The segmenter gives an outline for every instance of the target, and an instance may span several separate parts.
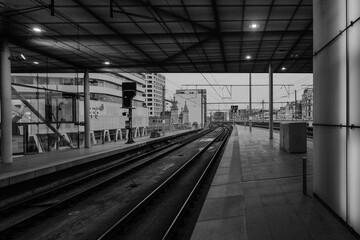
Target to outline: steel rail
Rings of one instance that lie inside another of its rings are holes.
[[[120,226],[121,226],[130,220],[134,215],[136,213],[165,188],[181,174],[194,160],[199,158],[208,148],[222,136],[222,134],[225,130],[221,133],[192,157],[183,164],[183,165],[164,181],[154,190],[149,194],[140,202],[133,208],[124,216],[114,224],[104,233],[97,239],[99,240],[103,240],[112,239],[112,238],[119,230]]]
[[[190,193],[184,203],[181,207],[176,216],[168,228],[166,232],[162,238],[162,240],[170,239],[172,233],[173,233],[181,219],[188,207],[192,200],[198,192],[199,189],[205,180],[206,177],[210,171],[214,163],[219,156],[221,152],[224,148],[228,138],[231,135],[232,129],[227,129],[221,137],[220,135],[220,141],[222,141],[221,145],[220,146],[216,151],[215,153],[209,162],[198,180]]]
[[[28,223],[38,216],[47,214],[50,211],[56,208],[66,204],[71,201],[88,193],[97,189],[100,189],[108,183],[124,176],[132,171],[139,169],[146,166],[159,159],[180,148],[197,139],[205,135],[212,130],[205,131],[190,137],[185,140],[181,140],[177,142],[156,149],[150,152],[134,157],[130,156],[121,162],[76,180],[64,185],[51,190],[27,200],[20,203],[12,205],[11,208],[15,208],[20,209],[19,206],[23,206],[31,202],[46,196],[46,195],[50,195],[57,191],[61,191],[67,188],[71,187],[75,185],[79,185],[79,183],[88,181],[95,177],[98,177],[111,171],[115,171],[116,168],[123,167],[129,164],[134,163],[144,158],[157,153],[163,150],[169,149],[168,150],[156,156],[125,171],[105,179],[70,196],[52,205],[42,209],[27,217],[19,220],[14,223],[10,226],[0,230],[0,235],[2,235],[6,232],[11,232],[17,227]],[[10,210],[8,207],[0,212],[4,216],[4,212]],[[173,148],[167,149],[177,144],[180,145]]]

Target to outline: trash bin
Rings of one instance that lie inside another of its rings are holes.
[[[280,126],[280,148],[290,153],[303,153],[307,152],[307,144],[306,123],[304,122],[298,122],[294,123],[281,123]]]

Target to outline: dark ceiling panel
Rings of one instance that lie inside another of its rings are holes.
[[[168,71],[191,72],[203,71],[208,72],[267,72],[267,65],[271,60],[277,68],[286,63],[289,72],[312,72],[312,0],[251,0],[246,1],[232,0],[182,0],[114,0],[112,15],[110,11],[109,1],[55,0],[55,16],[51,16],[50,1],[38,0],[29,1],[13,0],[11,1],[2,1],[5,5],[0,10],[2,16],[0,28],[7,34],[10,44],[11,55],[26,54],[28,62],[12,62],[12,72],[20,72],[45,70],[50,72],[62,70],[68,72],[88,68],[94,71],[111,71],[164,72]],[[44,32],[36,33],[31,30],[36,26],[42,28]],[[106,68],[102,65],[105,60],[111,61],[113,65]],[[37,7],[36,11],[26,11],[26,7]],[[256,29],[249,28],[252,23],[259,24]],[[40,66],[32,67],[34,61],[40,61]],[[250,60],[244,59],[248,55],[252,55]]]

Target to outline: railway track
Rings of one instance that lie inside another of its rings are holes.
[[[40,196],[7,208],[0,212],[0,239],[93,239],[101,233],[107,232],[109,226],[118,221],[118,215],[126,216],[127,213],[141,202],[142,196],[147,195],[151,192],[180,165],[189,156],[190,152],[197,152],[196,148],[208,149],[210,145],[208,139],[219,139],[211,135],[219,132],[218,129],[211,132],[207,132],[170,145],[139,156],[133,159],[124,160],[115,166],[109,167],[98,172],[62,187],[45,193]]]
[[[191,131],[180,135],[170,136],[163,139],[150,141],[150,143],[143,146],[133,147],[115,154],[107,154],[108,156],[99,159],[74,166],[70,168],[66,168],[55,172],[40,176],[24,182],[20,182],[12,185],[0,188],[1,193],[0,204],[0,212],[12,205],[17,205],[21,202],[27,200],[31,197],[35,197],[45,192],[50,191],[56,187],[59,187],[65,184],[73,182],[90,174],[95,173],[101,170],[115,165],[122,161],[124,161],[155,150],[165,147],[201,133],[198,131]]]
[[[226,129],[186,162],[186,163],[170,176],[158,187],[152,192],[100,237],[99,240],[116,239],[142,239],[145,235],[147,239],[170,239],[187,207],[191,202],[196,193],[219,153],[226,137],[230,131]],[[211,150],[206,154],[210,147],[214,148]]]

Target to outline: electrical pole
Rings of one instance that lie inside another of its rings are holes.
[[[295,90],[295,116],[294,117],[296,121],[297,118],[297,111],[298,113],[297,108],[297,90]]]
[[[269,135],[269,139],[273,139],[273,73],[272,64],[270,61],[269,66],[269,130],[270,134]]]
[[[264,121],[264,100],[262,100],[262,115],[261,118],[262,116],[262,121]]]
[[[249,129],[251,133],[252,129],[252,91],[251,87],[252,83],[251,81],[252,81],[251,77],[251,73],[249,73]]]
[[[200,128],[203,128],[203,90],[200,90],[201,96],[201,121]]]
[[[163,90],[162,97],[162,135],[165,136],[165,86],[163,86],[162,92]]]

